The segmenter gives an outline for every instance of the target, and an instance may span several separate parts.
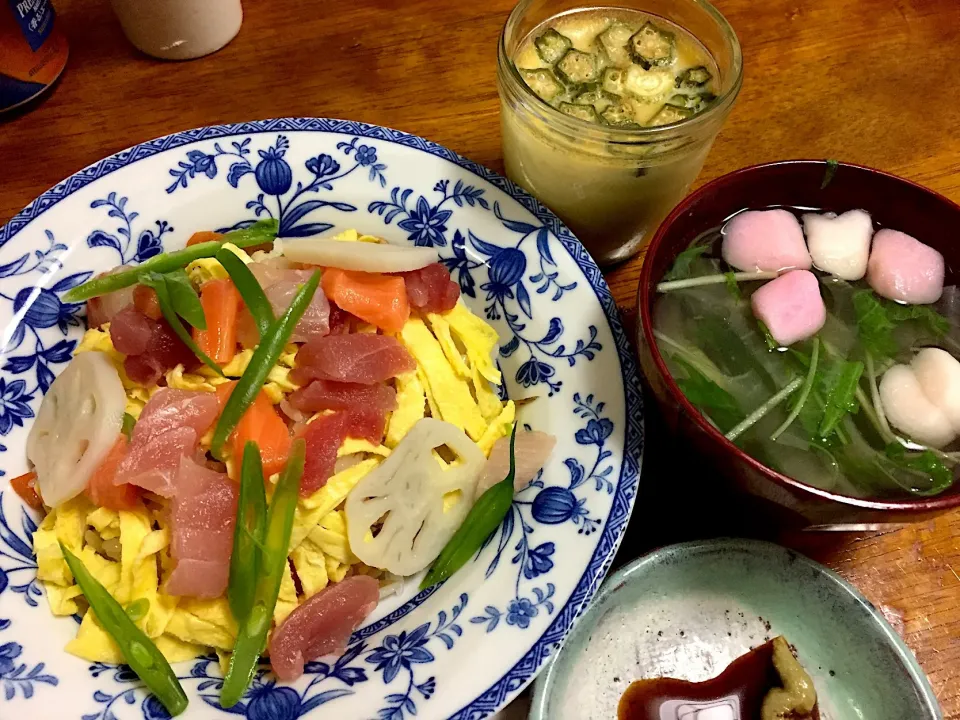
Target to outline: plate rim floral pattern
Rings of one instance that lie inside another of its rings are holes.
[[[402,131],[355,121],[305,117],[264,120],[207,126],[174,133],[130,147],[90,165],[45,191],[0,229],[0,249],[10,242],[28,225],[64,199],[97,180],[139,161],[194,142],[233,136],[280,132],[314,132],[374,139],[421,151],[448,161],[486,181],[515,200],[536,217],[555,235],[586,278],[602,308],[616,347],[625,394],[624,438],[623,459],[610,510],[595,550],[566,603],[556,613],[551,623],[530,648],[503,676],[454,714],[454,718],[483,717],[499,709],[533,679],[551,653],[564,639],[596,593],[612,562],[630,516],[637,493],[643,454],[643,405],[637,364],[614,299],[599,269],[582,245],[552,212],[509,180],[441,145]]]

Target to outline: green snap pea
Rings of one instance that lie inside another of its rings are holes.
[[[261,342],[255,350],[245,371],[237,382],[226,403],[216,426],[211,445],[211,452],[216,458],[221,458],[222,448],[245,412],[260,391],[270,371],[274,367],[300,319],[316,293],[320,280],[320,272],[316,271],[307,283],[300,287],[286,311],[261,338]]]
[[[266,334],[275,320],[274,312],[259,282],[241,258],[228,249],[221,249],[216,253],[216,258],[226,270],[245,304],[250,311],[257,325],[261,339]]]
[[[294,513],[297,506],[305,456],[305,443],[301,438],[293,442],[287,465],[280,477],[269,506],[262,544],[259,548],[259,563],[251,607],[245,618],[239,622],[237,639],[221,692],[220,701],[223,708],[230,708],[240,701],[250,684],[257,668],[259,658],[265,647],[267,637],[287,563],[287,554],[293,527]]]
[[[214,256],[226,242],[242,248],[255,246],[273,241],[278,233],[279,223],[275,218],[256,222],[249,227],[232,231],[226,234],[219,240],[206,242],[187,247],[181,250],[158,255],[133,268],[89,280],[64,294],[63,299],[68,302],[80,302],[137,284],[144,273],[151,272],[165,273],[184,267],[194,260]]]
[[[60,542],[60,547],[68,566],[90,607],[102,627],[116,642],[122,651],[127,663],[173,717],[181,714],[188,706],[188,699],[174,672],[158,648],[134,623],[121,606],[93,576],[76,556]]]
[[[244,448],[240,476],[239,499],[227,594],[230,607],[237,622],[241,624],[250,612],[253,602],[259,563],[258,547],[262,545],[267,513],[263,467],[259,450],[255,442],[248,441]]]
[[[514,425],[510,442],[510,471],[504,479],[488,489],[473,506],[464,521],[445,546],[420,584],[420,589],[426,589],[447,579],[468,562],[473,555],[478,552],[487,538],[500,524],[511,508],[514,496],[516,424]]]
[[[130,414],[125,412],[123,416],[121,430],[128,440],[130,439],[137,420]]]
[[[125,610],[128,617],[134,622],[138,622],[148,614],[150,609],[150,602],[145,598],[139,598],[127,606]]]

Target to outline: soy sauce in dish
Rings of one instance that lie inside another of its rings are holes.
[[[789,718],[796,720],[821,720],[812,683],[792,654],[784,638],[777,637],[736,659],[719,676],[697,683],[671,678],[656,678],[632,682],[621,698],[618,708],[618,720],[777,720]]]

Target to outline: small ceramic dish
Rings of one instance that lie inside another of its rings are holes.
[[[667,546],[632,562],[609,578],[545,672],[536,680],[530,720],[609,720],[616,717],[619,699],[633,680],[668,676],[698,682],[717,676],[734,659],[775,636],[783,634],[796,649],[800,661],[814,680],[824,720],[935,720],[942,717],[935,695],[911,651],[867,598],[831,571],[787,548],[759,541],[724,539]]]

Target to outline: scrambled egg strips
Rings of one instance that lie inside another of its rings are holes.
[[[338,457],[350,459],[313,495],[300,499],[295,512],[288,563],[274,617],[277,624],[310,596],[356,572],[379,577],[381,571],[365,566],[350,550],[343,504],[351,490],[386,457],[420,419],[430,415],[462,428],[488,455],[495,441],[509,433],[517,412],[512,401],[502,402],[495,387],[502,380],[492,356],[499,342],[496,331],[459,302],[448,314],[413,315],[396,336],[417,361],[417,370],[394,378],[398,407],[389,416],[381,445],[348,437],[338,451]],[[92,662],[122,663],[121,651],[89,611],[60,551],[58,541],[69,547],[125,608],[135,603],[147,608],[135,621],[172,662],[191,659],[214,649],[222,659],[232,650],[238,630],[225,596],[210,600],[170,596],[163,592],[164,581],[172,566],[165,500],[152,496],[149,503],[129,512],[95,507],[82,495],[49,512],[34,535],[39,580],[43,583],[51,610],[56,615],[85,614],[74,639],[67,644],[66,651]],[[181,364],[165,373],[166,387],[214,393],[218,385],[240,377],[252,358],[253,350],[242,350],[223,369],[223,378],[204,366],[188,372]],[[88,330],[76,351],[103,351],[117,367],[127,395],[127,412],[136,418],[159,386],[145,387],[134,382],[123,371],[124,356],[114,349],[108,327]],[[264,389],[273,404],[278,404],[299,387],[289,377],[296,364],[297,345],[289,344],[270,373]],[[207,257],[187,265],[188,276],[196,284],[228,275],[217,260]],[[380,242],[377,238],[347,231],[335,239],[362,242]],[[213,429],[200,442],[208,450]],[[247,263],[246,253],[233,249]]]

